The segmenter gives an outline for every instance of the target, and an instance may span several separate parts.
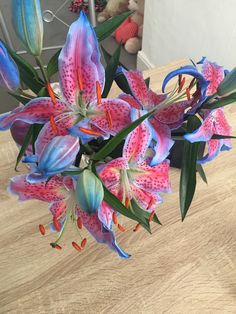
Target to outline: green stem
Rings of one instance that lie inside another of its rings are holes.
[[[45,83],[48,83],[49,81],[49,79],[47,73],[45,69],[42,61],[40,57],[38,56],[35,57],[36,61],[36,62],[40,69]]]

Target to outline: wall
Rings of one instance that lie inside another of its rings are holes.
[[[213,61],[216,61],[228,68],[232,68],[236,63],[236,0],[168,0],[146,0],[145,9],[145,18],[143,40],[143,47],[138,58],[138,67],[142,69],[156,66],[157,65],[162,65],[174,60],[186,58],[192,58],[197,62],[202,56],[206,56]]]

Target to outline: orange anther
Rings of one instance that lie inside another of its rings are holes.
[[[77,225],[79,229],[82,229],[82,221],[80,217],[78,217],[77,220]]]
[[[57,245],[53,245],[52,247],[58,250],[62,250],[62,247],[60,245],[56,244]]]
[[[81,247],[84,248],[85,247],[87,243],[87,239],[85,237],[81,242]]]
[[[111,113],[109,109],[107,109],[106,112],[106,120],[107,118],[109,128],[112,128],[113,124]]]
[[[38,225],[40,233],[43,235],[45,235],[46,231],[45,232],[45,227],[41,224],[39,224],[39,227]]]
[[[185,76],[181,81],[179,85],[178,92],[179,94],[183,88],[183,87],[185,83],[185,79],[186,81]]]
[[[101,105],[102,95],[101,91],[101,87],[99,81],[96,81],[96,88],[97,100],[97,104],[98,106]]]
[[[130,204],[130,201],[128,197],[126,197],[125,203],[125,207],[128,208]]]
[[[79,72],[77,72],[77,78],[79,90],[82,91],[83,89],[83,84],[81,76]]]
[[[101,133],[95,131],[90,129],[85,129],[87,128],[80,127],[79,130],[84,133],[86,134],[98,136],[101,136]]]
[[[56,217],[53,218],[53,223],[55,230],[59,232],[61,230],[61,226],[60,223]]]
[[[153,204],[154,203],[154,199],[152,196],[151,198],[148,205],[147,210],[149,210]]]
[[[58,134],[58,130],[57,126],[55,122],[55,120],[53,116],[51,116],[50,119],[50,123],[53,130],[56,134]]]
[[[138,223],[133,230],[135,232],[136,232],[140,229],[141,225],[141,224]]]
[[[113,212],[112,217],[113,222],[116,226],[118,222],[118,220],[117,216],[115,212]]]
[[[80,252],[82,250],[80,246],[75,242],[73,240],[72,245],[76,250]]]
[[[48,82],[46,86],[50,97],[52,101],[54,106],[56,106],[57,102],[57,99],[56,98],[53,90],[50,83]]]
[[[152,222],[153,219],[155,214],[155,210],[154,212],[153,210],[149,218],[149,222]]]
[[[126,231],[124,227],[122,225],[118,224],[118,228],[121,232],[125,232]]]
[[[189,87],[187,88],[186,89],[186,95],[188,100],[192,99],[191,98],[190,91]]]

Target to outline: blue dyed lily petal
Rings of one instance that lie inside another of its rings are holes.
[[[12,0],[12,15],[13,25],[16,33],[21,41],[24,45],[27,50],[30,53],[35,56],[39,56],[41,54],[43,42],[43,21],[41,9],[40,4],[40,0]]]
[[[36,155],[38,155],[38,165],[36,170],[27,177],[27,181],[31,182],[46,181],[48,177],[49,177],[62,172],[68,169],[72,165],[75,160],[77,154],[78,154],[80,147],[79,143],[79,139],[68,135],[66,136],[58,136],[54,138],[51,142],[47,144],[41,153],[36,152]],[[35,156],[30,160],[36,160]],[[29,158],[26,159],[29,161]]]
[[[15,90],[20,86],[20,80],[18,67],[14,61],[8,53],[6,48],[2,41],[0,39],[0,85],[14,91]]]
[[[169,73],[165,78],[163,82],[162,88],[162,92],[166,91],[165,90],[166,86],[170,80],[176,76],[183,75],[189,75],[194,77],[199,80],[199,82],[201,89],[201,93],[203,97],[205,96],[207,87],[209,83],[204,77],[197,69],[196,67],[189,65],[188,66],[184,66],[180,68]]]

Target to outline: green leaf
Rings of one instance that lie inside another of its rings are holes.
[[[212,139],[236,139],[236,136],[224,135],[214,134],[212,137]]]
[[[204,170],[201,164],[197,164],[196,167],[196,169],[203,181],[207,184],[208,184],[207,178]]]
[[[118,198],[116,198],[103,184],[104,192],[104,201],[106,202],[113,208],[118,212],[123,215],[139,223],[149,232],[150,232],[150,225],[148,221],[143,216],[142,219],[140,215],[140,217],[136,216],[135,211],[133,212],[122,204]]]
[[[25,105],[32,99],[35,97],[29,98],[27,98],[23,96],[10,92],[8,92],[8,94],[15,98],[17,100],[21,103]]]
[[[131,14],[133,12],[126,12],[122,14],[111,18],[104,22],[94,28],[96,34],[99,42],[110,36]]]
[[[196,167],[199,147],[200,143],[191,143],[185,140],[184,147],[183,160],[182,165],[180,181],[180,208],[181,212],[182,220],[183,221],[187,213],[192,202],[196,187]],[[188,120],[187,129],[187,133],[191,133],[197,129],[201,124],[200,120],[195,116],[191,116]]]
[[[122,73],[120,73],[116,75],[115,80],[115,81],[117,85],[123,92],[127,94],[132,95],[131,88],[130,90],[129,84],[124,74]]]
[[[218,100],[214,100],[216,101],[210,103],[206,103],[203,105],[203,109],[211,109],[211,110],[226,106],[227,105],[231,104],[235,102],[236,102],[236,93],[232,93],[231,95],[224,97]]]
[[[143,220],[144,217],[149,223],[149,221],[151,214],[140,207],[135,200],[131,200],[131,207],[136,216]],[[155,214],[152,221],[160,225],[162,225],[156,214]]]
[[[23,145],[22,145],[18,155],[17,158],[15,168],[16,172],[17,171],[17,167],[19,163],[24,155],[28,147],[31,142],[33,135],[34,126],[32,125],[31,125],[25,137]]]
[[[33,124],[32,127],[33,127],[32,138],[32,146],[33,154],[35,154],[35,143],[42,128],[43,128],[43,124]]]
[[[49,62],[47,68],[48,77],[50,78],[55,74],[58,72],[58,58],[60,54],[61,50],[60,48],[52,57]]]
[[[145,78],[145,83],[148,89],[149,89],[150,83],[150,78],[149,76],[146,80]]]
[[[133,123],[122,130],[115,136],[98,152],[91,158],[96,161],[102,160],[110,154],[122,141],[127,135],[131,132],[140,124],[146,119],[153,115],[154,111],[150,111],[150,112],[144,115],[138,119],[133,122]]]
[[[114,53],[114,54],[110,59],[107,64],[107,66],[105,72],[105,85],[104,90],[102,96],[102,98],[106,98],[110,91],[112,84],[113,83],[116,71],[119,64],[120,55],[121,51],[121,44],[120,44]]]
[[[67,176],[68,175],[73,176],[81,174],[85,169],[80,169],[82,170],[77,170],[65,171],[62,173],[60,174],[63,176]]]

